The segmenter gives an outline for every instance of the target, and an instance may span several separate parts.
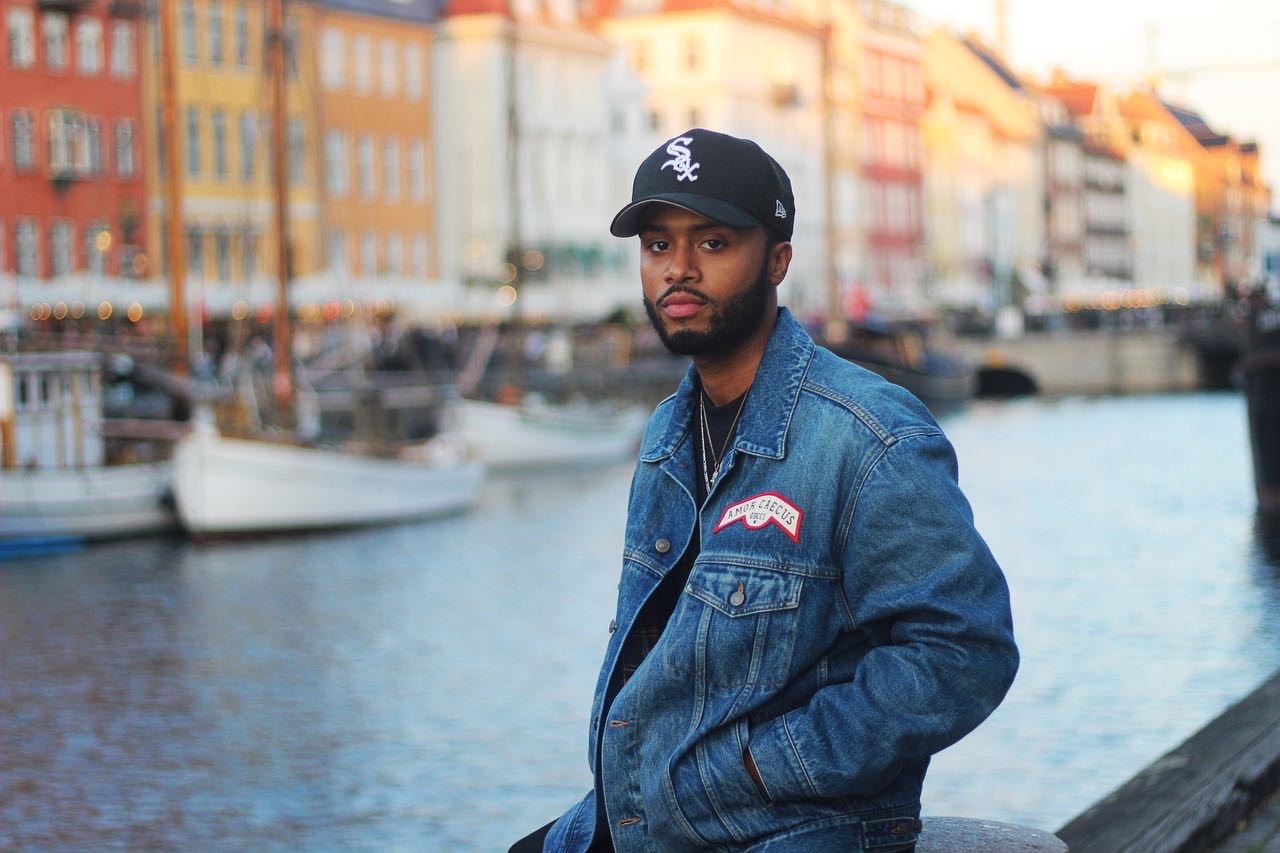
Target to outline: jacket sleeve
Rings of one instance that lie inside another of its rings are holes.
[[[971,510],[958,485],[955,455],[942,433],[930,431],[897,439],[886,446],[853,488],[847,536],[842,543],[843,589],[856,629],[865,633],[871,646],[849,680],[819,689],[807,705],[760,724],[750,734],[750,751],[772,799],[868,795],[888,785],[905,763],[917,763],[958,741],[991,713],[1010,687],[1018,664],[1006,580],[990,551],[974,527]]]

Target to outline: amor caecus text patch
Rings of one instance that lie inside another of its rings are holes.
[[[783,496],[772,492],[767,492],[746,499],[728,507],[714,529],[713,534],[740,521],[747,529],[758,530],[774,523],[794,541],[798,543],[801,524],[804,512]]]

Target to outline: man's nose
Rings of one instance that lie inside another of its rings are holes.
[[[687,281],[695,277],[696,273],[696,264],[692,246],[686,245],[673,245],[667,255],[668,262],[665,276],[666,282],[675,283]]]

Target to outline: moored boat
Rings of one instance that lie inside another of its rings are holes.
[[[849,324],[845,339],[841,341],[828,341],[824,344],[838,355],[863,367],[912,392],[938,417],[963,409],[973,398],[977,389],[977,374],[974,368],[961,358],[942,353],[929,346],[920,332],[908,325],[897,326],[860,324]]]
[[[1255,486],[1259,510],[1266,515],[1280,516],[1280,305],[1258,293],[1251,297],[1245,327],[1243,353],[1238,369],[1246,401]]]
[[[0,355],[0,422],[2,426],[3,466],[0,470],[0,540],[7,543],[85,541],[158,533],[177,527],[169,495],[171,470],[168,455],[172,441],[184,427],[176,424],[153,424],[145,440],[127,441],[104,419],[101,356],[91,352],[66,351]]]
[[[626,461],[637,449],[648,416],[640,406],[615,407],[604,404],[562,405],[527,403],[512,405],[476,400],[459,400],[455,408],[459,432],[473,453],[494,471],[563,467],[578,467]]]

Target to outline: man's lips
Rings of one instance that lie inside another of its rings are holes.
[[[674,319],[682,319],[690,317],[699,312],[705,304],[704,300],[687,293],[674,293],[662,300],[661,307],[665,314]]]

